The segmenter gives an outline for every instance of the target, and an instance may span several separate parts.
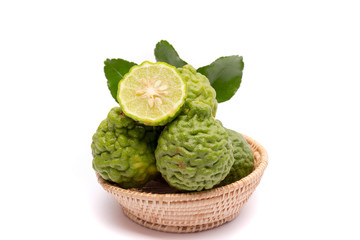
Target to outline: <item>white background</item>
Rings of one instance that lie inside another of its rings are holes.
[[[359,115],[360,49],[360,9],[358,1],[257,1],[90,1],[0,1],[0,102],[1,106],[0,131],[1,166],[0,239],[247,239],[359,239],[359,182],[360,160],[359,153],[360,119]],[[237,218],[231,222],[210,231],[184,235],[164,233],[147,229],[128,220],[114,199],[101,188],[91,167],[91,138],[101,120],[105,118],[109,109],[116,105],[107,88],[103,70],[103,61],[107,58],[122,58],[139,63],[145,60],[154,61],[153,48],[160,39],[165,39],[172,43],[182,58],[196,67],[207,65],[218,57],[237,54],[244,57],[245,67],[242,85],[234,98],[219,105],[217,117],[226,126],[250,136],[261,143],[269,153],[269,165],[260,184]]]

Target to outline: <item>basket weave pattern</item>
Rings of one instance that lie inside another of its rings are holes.
[[[123,189],[104,180],[98,175],[98,181],[106,191],[113,195],[123,208],[124,214],[134,221],[146,227],[160,231],[181,233],[202,231],[219,226],[233,219],[238,215],[240,210],[250,197],[259,183],[266,167],[268,162],[268,158],[266,150],[258,143],[254,140],[244,135],[252,149],[255,161],[255,167],[253,172],[246,177],[238,181],[223,187],[200,192],[184,193],[169,193],[161,194],[141,192],[141,189]]]

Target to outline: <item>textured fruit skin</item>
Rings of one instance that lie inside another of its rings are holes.
[[[190,108],[190,103],[194,101],[198,101],[206,104],[211,107],[212,114],[215,118],[218,103],[216,99],[216,92],[212,86],[207,78],[203,75],[197,72],[195,68],[190,65],[186,65],[178,70],[180,74],[187,83],[187,96],[185,100],[185,104],[183,108],[183,113],[187,113]]]
[[[231,141],[233,148],[233,153],[235,161],[229,173],[223,181],[218,186],[223,186],[235,182],[248,175],[253,171],[254,167],[254,159],[251,148],[243,136],[239,133],[230,129],[226,129]]]
[[[209,106],[203,104],[200,108],[196,107],[194,109],[192,104],[192,108],[188,115],[181,115],[166,127],[161,134],[158,140],[158,145],[155,151],[156,164],[164,179],[172,186],[180,190],[193,191],[200,191],[204,189],[210,189],[215,185],[221,182],[229,172],[234,161],[231,144],[227,133],[220,122],[214,119],[211,115],[211,111]]]
[[[157,138],[159,134],[159,128],[141,125],[130,118],[124,115],[120,107],[116,107],[110,110],[106,119],[102,121],[92,139],[93,140],[91,145],[93,158],[92,166],[94,170],[100,174],[105,179],[117,183],[123,188],[140,187],[158,174],[156,167],[155,160],[154,151],[156,147]]]

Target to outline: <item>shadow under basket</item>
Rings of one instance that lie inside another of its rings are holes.
[[[150,187],[145,189],[141,188],[124,189],[112,183],[105,180],[97,173],[98,181],[106,191],[112,195],[120,204],[125,215],[135,222],[148,228],[166,232],[186,233],[202,231],[214,228],[232,220],[239,214],[240,210],[250,197],[259,183],[266,168],[268,163],[268,156],[266,150],[258,143],[249,137],[243,135],[251,147],[255,161],[255,166],[252,173],[236,182],[225,186],[206,191],[185,193],[174,193],[171,188],[162,183],[153,182]]]

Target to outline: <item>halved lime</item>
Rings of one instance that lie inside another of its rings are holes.
[[[181,76],[175,67],[162,62],[152,63],[145,61],[141,65],[133,66],[130,70],[119,83],[118,95],[117,98],[124,113],[135,120],[143,123],[147,125],[157,126],[158,125],[164,125],[176,117],[185,102],[187,92],[186,87],[186,83]]]

